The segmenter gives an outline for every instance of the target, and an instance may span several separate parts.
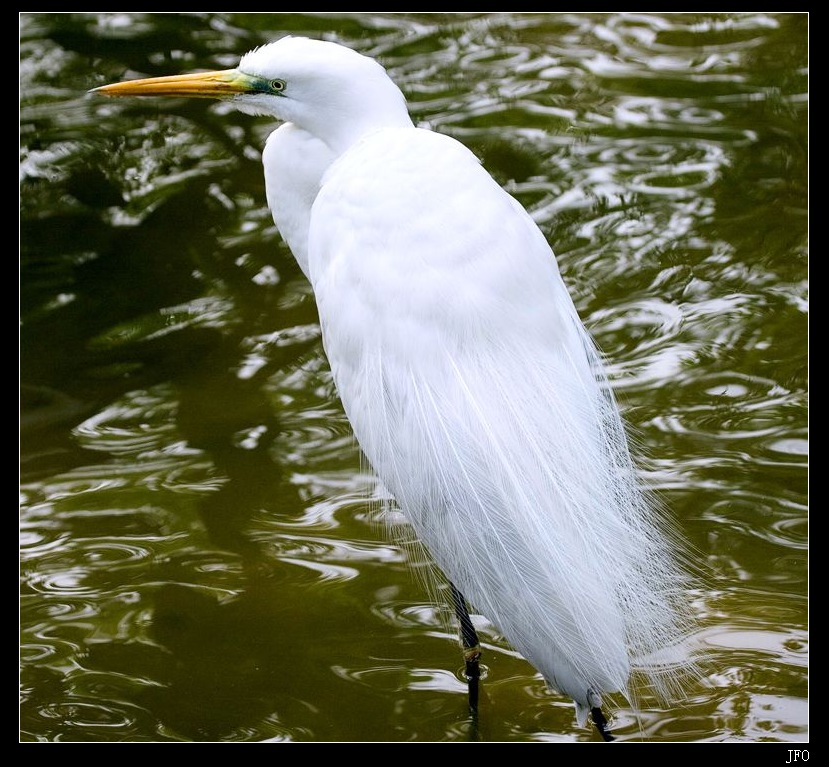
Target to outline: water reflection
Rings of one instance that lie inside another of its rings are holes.
[[[327,374],[308,285],[275,232],[264,203],[259,150],[271,125],[205,103],[101,103],[85,97],[88,88],[129,76],[232,66],[240,53],[285,32],[331,37],[381,57],[409,97],[415,119],[463,139],[533,214],[553,243],[578,306],[610,360],[614,383],[648,461],[647,473],[712,572],[706,591],[691,595],[705,619],[706,676],[681,711],[615,709],[613,728],[625,740],[806,740],[807,730],[807,524],[806,15],[797,14],[112,14],[24,14],[21,18],[21,729],[25,740],[580,740],[593,735],[574,726],[571,704],[551,693],[479,615],[487,668],[478,723],[469,720],[452,623],[410,571],[409,550],[390,541],[378,526],[377,503]]]

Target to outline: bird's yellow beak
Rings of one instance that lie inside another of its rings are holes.
[[[237,70],[220,70],[200,73],[148,78],[105,85],[91,90],[90,92],[116,97],[153,96],[179,96],[213,98],[229,97],[257,90],[253,78]]]

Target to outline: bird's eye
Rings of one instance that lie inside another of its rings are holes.
[[[283,80],[275,79],[270,82],[270,87],[273,93],[280,93],[285,90],[286,84]]]

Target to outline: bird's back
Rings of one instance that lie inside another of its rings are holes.
[[[330,166],[312,210],[308,261],[320,313],[325,347],[343,404],[363,451],[445,574],[539,671],[552,686],[574,698],[581,718],[602,692],[626,689],[632,658],[647,655],[677,641],[684,627],[680,574],[672,562],[660,526],[638,488],[617,409],[601,372],[598,357],[564,286],[550,248],[526,212],[492,180],[469,151],[445,136],[415,129],[393,129],[368,136]]]

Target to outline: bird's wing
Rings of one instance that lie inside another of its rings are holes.
[[[673,613],[680,583],[671,583],[672,565],[637,486],[617,408],[601,374],[599,360],[564,287],[552,251],[527,213],[488,176],[470,152],[446,136],[413,129],[384,131],[366,139],[330,166],[313,209],[309,243],[309,265],[323,328],[323,339],[341,398],[362,449],[443,571],[554,687],[574,697],[582,712],[596,704],[590,693],[625,689],[631,658],[661,647],[680,633]]]

